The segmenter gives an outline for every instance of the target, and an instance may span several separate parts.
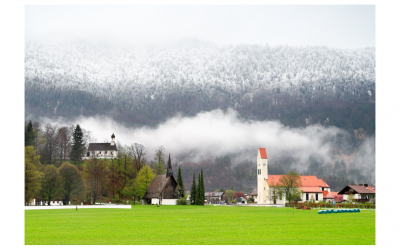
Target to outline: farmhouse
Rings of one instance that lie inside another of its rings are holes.
[[[258,152],[257,161],[257,191],[258,193],[257,200],[259,204],[285,204],[286,201],[284,195],[272,198],[273,197],[270,193],[270,187],[281,183],[280,180],[282,177],[282,175],[268,175],[268,166],[267,162],[268,160],[265,148],[259,148]],[[323,201],[324,193],[322,192],[327,191],[328,195],[330,192],[330,186],[321,179],[319,179],[315,176],[309,175],[300,175],[302,186],[300,187],[301,195],[301,202],[315,200],[315,202]]]
[[[207,204],[221,204],[224,200],[224,192],[205,192],[205,196],[207,200]]]
[[[361,184],[357,185],[348,185],[338,192],[339,195],[343,195],[343,200],[348,200],[348,196],[353,193],[353,197],[354,201],[359,202],[368,202],[375,203],[375,192],[376,187],[374,186],[370,186],[367,184]]]
[[[148,204],[176,205],[177,200],[184,196],[184,190],[181,190],[178,186],[176,181],[173,175],[171,162],[170,155],[169,157],[167,171],[166,175],[158,175],[154,178],[146,192],[143,198],[143,204]]]
[[[115,141],[115,137],[114,132],[111,136],[111,143],[90,143],[87,152],[87,157],[94,158],[116,158],[118,154],[117,145],[116,147]]]

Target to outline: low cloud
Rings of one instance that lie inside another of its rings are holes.
[[[61,125],[78,124],[83,128],[92,132],[97,142],[110,141],[112,132],[116,135],[116,140],[127,146],[137,142],[145,146],[149,161],[153,158],[154,152],[159,145],[163,145],[170,154],[173,161],[181,160],[197,162],[205,158],[213,158],[231,154],[236,161],[249,160],[255,163],[258,148],[266,148],[268,158],[271,163],[282,157],[291,157],[291,165],[287,167],[306,171],[309,165],[310,157],[317,160],[320,165],[331,166],[337,159],[334,153],[341,149],[346,149],[350,136],[346,131],[332,126],[326,127],[319,125],[314,125],[303,128],[292,128],[285,126],[278,121],[247,121],[242,119],[237,112],[231,109],[225,112],[218,109],[208,112],[202,112],[193,117],[183,117],[178,115],[165,121],[155,128],[144,127],[136,128],[131,128],[121,125],[109,118],[100,116],[92,117],[78,117],[73,121],[67,122],[61,119],[51,121],[45,117],[41,122],[54,122]],[[375,143],[374,138],[367,138],[357,149],[354,155],[351,166],[358,168],[363,173],[370,173],[371,178],[375,179]]]

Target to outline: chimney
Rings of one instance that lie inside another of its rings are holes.
[[[368,184],[364,184],[365,187],[368,187]]]

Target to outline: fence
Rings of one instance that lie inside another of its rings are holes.
[[[335,204],[335,206],[331,203],[312,203],[306,202],[302,203],[292,202],[290,203],[285,203],[285,207],[296,207],[296,208],[301,204],[302,204],[313,209],[313,208],[317,209],[326,208],[335,208],[339,209],[344,208],[352,208],[371,209],[375,209],[376,207],[376,205],[368,204],[344,204],[346,203],[340,204]]]

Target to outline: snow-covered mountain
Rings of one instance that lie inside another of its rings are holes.
[[[222,46],[198,40],[187,40],[175,44],[138,50],[133,46],[122,46],[81,42],[55,44],[27,41],[25,51],[25,88],[27,112],[36,113],[40,111],[47,115],[66,115],[66,108],[80,110],[80,114],[85,114],[85,110],[116,115],[115,110],[123,110],[121,117],[132,116],[143,116],[142,123],[156,124],[177,111],[190,116],[203,110],[234,108],[246,117],[254,119],[290,119],[286,124],[299,123],[306,126],[309,121],[322,123],[330,120],[335,124],[334,116],[317,117],[313,109],[296,112],[296,108],[306,104],[324,103],[328,105],[356,101],[356,108],[373,102],[373,114],[375,95],[375,48],[368,48],[353,50],[346,50],[323,47],[300,47],[257,45],[226,45]],[[102,105],[109,107],[99,111],[89,103],[78,103],[64,96],[68,95],[84,95],[86,99],[101,100]],[[371,113],[371,104],[367,113]],[[359,99],[362,103],[357,105]]]

